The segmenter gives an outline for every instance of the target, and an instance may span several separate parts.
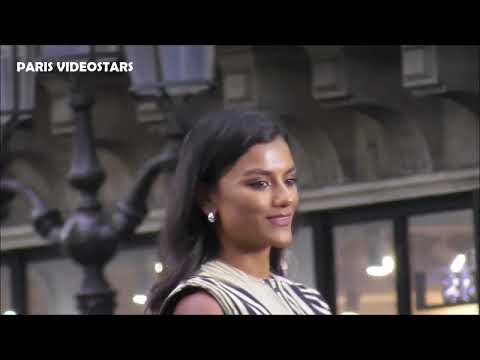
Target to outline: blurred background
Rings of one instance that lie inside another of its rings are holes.
[[[163,239],[164,211],[169,192],[169,180],[174,169],[179,144],[192,124],[207,111],[223,108],[253,109],[278,113],[291,136],[293,153],[298,169],[301,204],[295,223],[294,245],[286,252],[284,267],[289,277],[321,290],[335,314],[479,314],[478,278],[479,258],[479,46],[391,45],[288,46],[136,45],[1,45],[1,124],[2,130],[1,179],[1,314],[143,314],[150,286],[166,270],[158,245]],[[16,61],[125,61],[133,63],[133,72],[92,72],[64,73],[16,72]]]

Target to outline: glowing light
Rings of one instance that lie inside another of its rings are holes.
[[[460,292],[455,287],[452,287],[448,288],[445,292],[445,293],[447,296],[451,296],[455,298],[459,296]]]
[[[463,254],[458,254],[454,259],[452,262],[452,264],[450,266],[450,270],[455,273],[457,273],[461,272],[465,264],[466,260],[466,256]]]
[[[12,310],[8,310],[4,312],[3,315],[17,315],[15,311]]]
[[[380,266],[369,266],[366,270],[366,271],[369,276],[378,277],[383,277],[388,275],[392,273],[394,269],[395,265],[395,263],[392,256],[384,256],[382,259],[382,265]]]
[[[138,294],[132,297],[132,301],[137,304],[142,305],[144,305],[145,304],[147,300],[147,296]]]
[[[156,264],[155,262],[155,272],[157,273],[161,273],[163,270],[163,264],[161,262],[157,262]]]
[[[346,311],[347,312],[342,312],[341,315],[359,315],[358,313]]]

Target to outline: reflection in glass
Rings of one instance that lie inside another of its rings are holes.
[[[418,216],[414,216],[409,219],[409,234],[411,254],[412,282],[413,289],[412,298],[414,313],[425,314],[478,314],[476,281],[477,271],[475,263],[475,256],[473,230],[473,214],[471,210],[462,210]]]
[[[314,260],[313,234],[311,226],[302,226],[295,230],[292,246],[285,250],[285,268],[287,277],[293,281],[299,282],[316,289],[315,277]]]
[[[28,293],[28,305],[29,313],[43,315],[78,314],[75,296],[81,287],[82,275],[82,268],[69,259],[57,259],[46,261],[28,263],[27,273]]]
[[[30,263],[28,267],[29,299],[29,309],[31,314],[78,314],[76,296],[81,286],[82,278],[82,268],[70,259],[61,259]],[[110,285],[116,292],[116,298],[117,306],[114,314],[144,314],[145,296],[159,273],[155,272],[161,268],[156,259],[156,252],[154,248],[143,248],[139,249],[120,251],[107,267],[105,273]]]
[[[337,314],[397,314],[397,306],[395,280],[395,260],[394,256],[392,223],[388,221],[375,221],[377,222],[360,223],[343,226],[336,226],[334,230],[335,258],[337,282]]]
[[[137,249],[120,251],[108,266],[106,273],[111,285],[117,292],[116,300],[117,304],[115,314],[122,315],[136,314],[139,315],[144,314],[145,305],[149,291],[158,276],[157,270],[162,270],[163,266],[159,262],[157,256],[157,252],[155,247]]]
[[[0,308],[1,314],[4,314],[6,311],[13,310],[11,307],[12,306],[11,301],[10,278],[10,269],[6,266],[2,265],[0,268],[0,282],[1,286],[0,301]]]

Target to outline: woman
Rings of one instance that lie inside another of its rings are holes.
[[[210,114],[195,124],[183,143],[167,206],[165,251],[167,255],[165,276],[152,288],[147,309],[157,314],[330,314],[329,308],[320,294],[315,290],[286,279],[281,268],[281,251],[290,245],[292,238],[292,222],[299,200],[296,183],[295,166],[289,146],[286,132],[267,114],[226,110]]]

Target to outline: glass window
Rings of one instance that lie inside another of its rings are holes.
[[[292,246],[285,251],[286,267],[286,277],[293,281],[299,282],[309,287],[316,288],[315,279],[314,259],[313,234],[311,226],[302,226],[295,231]]]
[[[54,315],[67,314],[78,314],[77,306],[75,297],[81,287],[83,272],[80,266],[75,263],[70,259],[57,259],[48,261],[34,262],[29,262],[27,272],[28,294],[28,308],[30,314],[50,314]]]
[[[70,259],[62,259],[30,263],[28,267],[29,297],[29,309],[31,314],[78,314],[76,296],[81,287],[83,276],[83,269]],[[105,276],[110,285],[116,292],[116,305],[115,314],[143,314],[145,298],[156,277],[157,271],[161,270],[160,264],[156,262],[156,251],[153,247],[131,250],[124,250],[119,252],[106,267]]]
[[[393,243],[393,225],[391,221],[376,221],[334,227],[334,233],[337,298],[337,314],[344,314],[352,313],[359,314],[397,314],[397,304],[395,274],[395,263]]]
[[[2,315],[9,311],[13,311],[11,301],[10,275],[10,268],[4,265],[1,265],[0,270],[0,281],[1,285],[0,304],[0,310]]]
[[[411,268],[413,313],[422,314],[479,314],[477,299],[478,295],[475,278],[477,273],[475,258],[473,224],[473,212],[469,210],[461,210],[431,214],[419,216],[414,216],[409,219],[409,233],[411,257]]]
[[[114,313],[119,315],[126,314],[144,314],[146,298],[150,289],[158,276],[157,273],[162,270],[162,266],[157,259],[157,252],[156,247],[148,247],[139,249],[129,250],[125,250],[118,253],[108,266],[106,271],[107,277],[112,287],[117,291],[116,298],[117,307]]]

